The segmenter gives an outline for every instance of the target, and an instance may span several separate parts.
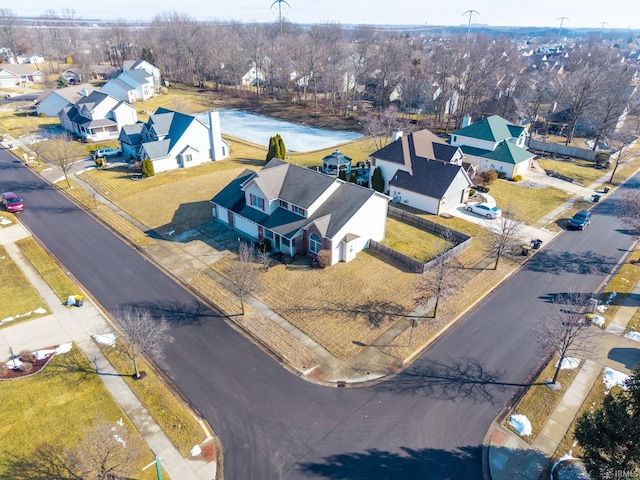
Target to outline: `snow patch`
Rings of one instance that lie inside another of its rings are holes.
[[[0,225],[8,225],[12,223],[10,220],[4,217],[0,217]]]
[[[530,421],[526,416],[521,414],[513,415],[509,419],[510,424],[516,431],[520,436],[527,435],[531,435],[532,431],[532,427]]]
[[[68,343],[62,344],[57,347],[55,351],[56,354],[62,354],[67,353],[71,350],[72,346],[72,343],[70,342]]]
[[[627,388],[625,384],[626,381],[629,377],[629,375],[623,373],[610,368],[606,366],[603,376],[603,381],[606,387],[606,393],[608,393],[612,387],[616,385],[626,390]]]
[[[195,445],[191,450],[190,454],[194,457],[200,455],[202,451],[199,445]]]
[[[640,342],[640,332],[632,331],[631,331],[623,335],[627,338],[631,339],[635,341]]]
[[[578,368],[580,364],[580,360],[574,357],[565,357],[562,361],[562,363],[560,369],[563,370],[572,370]],[[558,360],[555,364],[556,368],[557,367],[559,362]]]
[[[107,334],[99,334],[93,335],[94,340],[98,343],[110,346],[114,346],[116,338],[114,333],[109,333]]]
[[[604,316],[594,314],[590,314],[586,317],[590,318],[591,322],[601,328],[604,328],[605,320]]]
[[[38,360],[42,360],[54,354],[57,351],[54,349],[48,349],[44,350],[40,350],[36,352],[34,352],[35,358]]]
[[[39,308],[32,311],[29,311],[21,314],[17,314],[14,316],[7,317],[1,320],[0,321],[0,325],[16,320],[27,317],[31,316],[34,314],[39,314],[46,313],[46,309],[39,307]]]

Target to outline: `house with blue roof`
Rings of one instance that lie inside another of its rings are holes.
[[[526,132],[524,127],[516,125],[497,115],[493,115],[473,123],[463,124],[462,128],[455,131],[450,134],[449,144],[460,148],[468,160],[477,166],[478,171],[486,171],[493,170],[504,173],[507,178],[511,178],[516,175],[524,175],[530,168],[534,155],[525,148]]]
[[[276,159],[272,160],[259,171],[245,170],[211,199],[213,216],[217,220],[256,240],[269,239],[272,249],[291,256],[306,255],[316,259],[321,250],[331,251],[331,265],[355,259],[357,253],[367,248],[371,240],[382,241],[385,235],[387,210],[389,197],[362,186],[346,182],[318,171],[305,168]]]
[[[199,165],[206,162],[220,160],[227,157],[230,151],[229,145],[222,139],[220,127],[219,112],[215,111],[209,112],[209,125],[203,123],[194,116],[163,108],[159,108],[147,121],[125,126],[120,133],[119,140],[123,154],[134,160],[140,160],[148,158],[152,161],[155,173]]]

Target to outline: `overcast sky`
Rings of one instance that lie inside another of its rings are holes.
[[[277,19],[278,5],[282,7],[283,17],[294,23],[311,23],[334,22],[345,24],[442,25],[466,25],[470,16],[463,13],[473,9],[472,23],[484,24],[492,26],[543,26],[560,27],[560,17],[567,17],[563,22],[563,28],[601,28],[602,22],[607,22],[604,28],[638,28],[640,24],[640,3],[636,0],[536,0],[528,1],[506,0],[288,0],[280,2],[271,0],[67,0],[29,0],[22,2],[13,2],[6,6],[19,16],[39,16],[49,9],[55,9],[59,14],[64,7],[75,10],[76,17],[83,19],[96,18],[108,20],[122,18],[129,20],[150,20],[158,13],[170,11],[185,13],[197,19],[237,20],[243,22],[265,22]]]

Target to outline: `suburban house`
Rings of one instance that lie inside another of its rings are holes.
[[[30,64],[3,64],[0,68],[0,87],[13,87],[21,85],[36,83],[43,83],[45,80],[45,74]]]
[[[331,252],[331,264],[353,260],[359,251],[368,248],[370,240],[383,241],[385,234],[388,197],[373,190],[340,180],[317,171],[305,168],[273,158],[265,167],[258,171],[246,170],[211,199],[213,217],[255,240],[268,239],[273,249],[291,256],[305,254],[316,259],[321,249]]]
[[[469,123],[469,117],[465,117],[462,128],[451,133],[449,143],[453,146],[460,147],[468,160],[476,164],[479,171],[495,170],[499,173],[504,173],[507,178],[511,178],[516,175],[523,175],[530,169],[531,162],[535,155],[528,151],[525,144],[526,136],[525,128],[514,124],[497,115],[493,115],[473,123]]]
[[[394,134],[395,141],[370,155],[371,166],[372,170],[379,168],[385,183],[384,189],[395,203],[401,203],[429,213],[437,215],[467,200],[470,187],[472,183],[463,164],[464,156],[460,148],[449,145],[427,129],[404,135],[400,131]]]
[[[15,57],[16,64],[40,64],[45,63],[44,55],[40,54],[23,54]]]
[[[97,81],[108,80],[118,72],[117,68],[107,64],[96,64],[89,67],[91,79]]]
[[[86,90],[81,90],[81,97],[75,104],[66,106],[61,111],[59,115],[62,127],[68,131],[82,138],[92,141],[97,141],[117,138],[121,129],[126,125],[135,124],[137,120],[136,109],[131,105],[100,91],[94,91],[90,93]]]
[[[83,97],[94,91],[96,89],[89,84],[82,84],[56,89],[47,89],[36,99],[35,104],[37,114],[49,117],[57,117],[63,108],[70,105],[73,105]]]
[[[209,125],[202,122],[194,116],[162,108],[159,108],[147,121],[125,126],[120,133],[119,138],[123,154],[137,160],[148,158],[153,162],[154,170],[157,173],[178,168],[185,168],[202,164],[206,162],[220,160],[227,157],[230,151],[229,146],[221,137],[219,112],[215,111],[209,112]]]
[[[116,78],[111,78],[100,90],[111,95],[118,99],[132,103],[136,101],[145,101],[158,93],[161,79],[159,69],[148,62],[142,60],[138,60],[133,62],[125,62],[121,73]]]
[[[264,82],[265,78],[262,70],[258,69],[254,66],[253,66],[242,76],[241,81],[242,86],[256,86],[256,84],[260,84]]]

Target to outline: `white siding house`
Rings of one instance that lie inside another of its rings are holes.
[[[225,158],[229,155],[229,145],[222,139],[220,131],[219,115],[218,111],[209,112],[210,127],[193,116],[166,109],[160,108],[149,118],[147,122],[129,126],[123,129],[119,137],[123,154],[138,160],[148,158],[153,162],[154,170],[157,173],[178,168],[186,168]]]
[[[255,240],[268,239],[273,249],[292,256],[304,254],[316,259],[321,250],[331,251],[331,264],[353,260],[359,251],[368,248],[370,240],[383,241],[385,233],[388,197],[366,188],[339,180],[322,173],[274,159],[258,172],[246,170],[212,199],[213,217]]]
[[[468,125],[451,133],[449,143],[453,146],[460,147],[468,159],[477,165],[479,171],[493,170],[504,173],[507,178],[511,178],[516,175],[524,175],[529,169],[534,155],[527,150],[525,145],[526,135],[524,127],[518,126],[496,115],[494,115]]]
[[[463,154],[459,148],[449,145],[428,130],[422,130],[405,135],[397,133],[393,142],[372,154],[370,158],[372,169],[380,169],[384,182],[384,190],[391,198],[394,203],[401,203],[437,215],[466,201],[472,182],[462,166]]]

